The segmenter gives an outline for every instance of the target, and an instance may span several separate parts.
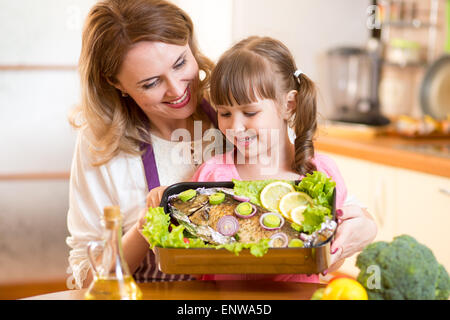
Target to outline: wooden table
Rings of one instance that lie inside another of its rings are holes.
[[[288,282],[238,281],[183,281],[167,282],[145,283],[139,284],[145,300],[309,300],[314,292],[316,290],[325,286],[325,284],[299,283]],[[83,300],[86,289],[79,290],[70,290],[29,297],[23,300]]]

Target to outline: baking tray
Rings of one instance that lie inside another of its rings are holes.
[[[321,273],[330,266],[330,245],[336,233],[336,229],[333,236],[319,246],[312,248],[270,248],[263,257],[254,257],[249,250],[244,249],[237,255],[225,249],[205,248],[165,248],[155,247],[154,249],[160,271],[169,274],[314,274]],[[169,214],[168,197],[188,189],[196,189],[201,187],[210,188],[215,187],[234,188],[233,182],[187,182],[170,185],[164,192],[160,206],[164,208],[165,212]],[[336,203],[336,188],[333,195],[332,217],[336,221],[335,207]]]

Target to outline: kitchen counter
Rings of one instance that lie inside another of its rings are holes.
[[[284,282],[262,281],[229,281],[185,281],[163,282],[144,283],[138,284],[142,292],[144,300],[309,300],[316,289],[325,287],[325,284]],[[25,298],[25,300],[83,300],[86,289],[79,290],[69,290]]]
[[[344,128],[341,126],[327,124],[319,127],[317,138],[315,142],[315,147],[318,152],[322,151],[396,167],[413,170],[434,175],[450,178],[450,138],[426,138],[417,139],[400,137],[387,134],[372,128],[368,128],[364,126],[348,126]]]

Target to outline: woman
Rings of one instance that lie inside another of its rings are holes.
[[[79,63],[81,80],[82,102],[71,118],[72,124],[80,129],[71,172],[70,191],[70,206],[68,214],[68,226],[71,236],[66,240],[71,249],[69,260],[78,287],[88,285],[92,276],[85,251],[87,242],[101,238],[100,218],[104,206],[113,204],[120,205],[124,217],[123,224],[124,231],[123,246],[125,257],[137,281],[173,279],[157,271],[153,254],[149,251],[147,243],[137,230],[136,223],[141,209],[145,207],[146,195],[149,189],[190,179],[197,166],[191,161],[174,165],[170,155],[175,143],[171,143],[171,131],[184,127],[194,137],[194,120],[201,120],[204,131],[213,126],[213,111],[203,98],[205,85],[208,80],[212,63],[198,51],[194,38],[192,21],[186,14],[178,8],[166,2],[137,0],[133,1],[106,1],[96,4],[89,13],[83,33],[82,50]],[[199,70],[203,70],[205,77],[202,82],[199,78]],[[185,280],[190,276],[176,277]]]
[[[191,137],[195,136],[194,123],[202,123],[202,133],[215,126],[216,116],[212,108],[204,98],[212,64],[209,60],[200,53],[195,42],[192,21],[185,12],[168,2],[156,0],[105,0],[94,5],[87,18],[83,32],[82,49],[79,63],[82,95],[81,105],[71,117],[71,124],[80,129],[75,149],[70,178],[70,205],[68,213],[68,227],[70,234],[66,242],[71,248],[69,261],[77,286],[84,287],[89,285],[92,275],[86,253],[86,246],[89,241],[101,239],[102,233],[100,221],[103,208],[108,205],[120,205],[123,216],[123,250],[127,263],[137,282],[194,279],[189,275],[167,275],[158,271],[153,254],[141,233],[145,207],[159,205],[145,199],[152,199],[151,195],[161,193],[167,185],[190,179],[201,161],[193,152],[189,155],[190,161],[177,162],[177,155],[172,152],[180,145],[176,142],[171,142],[174,129],[184,129]],[[337,248],[346,248],[345,252],[335,252],[334,257],[344,257],[355,253],[374,238],[376,231],[373,220],[358,207],[353,210],[344,209],[339,235],[336,240]],[[194,145],[205,145],[210,143],[201,139],[183,142],[188,149]],[[220,148],[223,142],[218,139],[213,140]],[[344,260],[334,258],[336,267]],[[204,73],[204,78],[200,79],[199,73]]]

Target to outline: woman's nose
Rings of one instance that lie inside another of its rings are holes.
[[[174,99],[181,97],[184,93],[185,89],[186,89],[184,83],[178,79],[174,77],[170,77],[168,78],[167,79],[167,89],[166,96],[167,96]]]

